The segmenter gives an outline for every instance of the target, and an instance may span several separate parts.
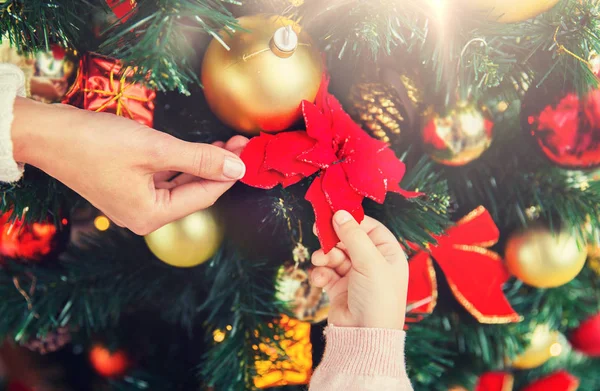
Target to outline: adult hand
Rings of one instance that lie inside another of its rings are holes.
[[[99,113],[76,109],[66,105],[49,105],[22,98],[16,98],[12,134],[15,160],[35,166],[67,185],[102,211],[119,226],[127,227],[136,234],[145,235],[170,222],[210,206],[245,173],[245,166],[238,156],[249,140],[241,136],[235,137],[220,146],[186,142],[128,119],[105,113]]]
[[[408,283],[408,265],[406,257],[398,241],[392,233],[378,221],[367,216],[359,226],[350,213],[340,210],[334,215],[333,224],[342,243],[327,254],[320,250],[313,253],[312,262],[316,267],[311,274],[311,280],[314,285],[325,289],[329,296],[331,304],[329,315],[329,324],[341,327],[357,327],[395,329],[403,329],[405,318]]]

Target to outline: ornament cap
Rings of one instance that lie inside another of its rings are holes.
[[[271,43],[271,48],[274,53],[278,56],[284,58],[290,57],[296,50],[298,46],[298,36],[293,29],[291,25],[287,25],[276,30],[273,36]]]

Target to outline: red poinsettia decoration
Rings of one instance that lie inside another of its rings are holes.
[[[328,79],[324,78],[315,104],[305,101],[301,105],[307,130],[280,133],[275,135],[263,134],[252,139],[243,152],[241,157],[247,168],[246,176],[242,179],[243,183],[257,188],[269,189],[281,184],[285,187],[296,183],[305,178],[318,173],[306,194],[306,198],[312,205],[315,213],[318,236],[325,252],[329,252],[339,241],[331,222],[334,213],[340,210],[349,211],[359,223],[364,217],[362,202],[367,197],[379,203],[383,203],[388,192],[393,192],[409,197],[414,197],[420,194],[401,189],[399,184],[405,173],[405,166],[385,143],[371,137],[357,125],[343,109],[338,100],[327,92]]]
[[[428,249],[419,251],[409,260],[409,279],[408,304],[425,303],[421,305],[414,305],[416,313],[431,313],[436,305],[438,292],[433,259],[444,273],[453,294],[463,307],[481,323],[494,324],[517,322],[522,319],[511,306],[501,289],[511,276],[498,254],[487,249],[497,243],[499,236],[499,231],[488,211],[483,207],[479,207],[460,220],[443,235],[435,237],[437,245],[430,245]],[[418,246],[410,245],[415,250],[419,250]]]

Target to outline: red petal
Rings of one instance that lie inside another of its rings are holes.
[[[268,170],[264,167],[265,153],[268,143],[273,140],[275,136],[263,133],[258,137],[252,138],[243,151],[240,157],[246,166],[246,173],[241,182],[250,186],[265,189],[269,189],[273,188],[284,181],[285,177],[279,172],[272,170]]]
[[[323,250],[327,253],[336,246],[339,241],[332,224],[333,212],[322,189],[322,177],[318,176],[313,182],[307,192],[305,198],[307,200],[311,203],[314,210],[317,235]]]
[[[331,145],[332,139],[333,137],[331,119],[320,111],[314,104],[304,101],[302,104],[302,109],[304,116],[305,123],[308,135],[321,143]]]
[[[479,380],[476,386],[475,391],[512,391],[513,389],[514,378],[510,373],[504,372],[489,372],[482,375]]]
[[[305,198],[312,204],[315,214],[316,227],[317,233],[322,249],[327,253],[339,243],[339,239],[333,227],[332,220],[334,212],[331,207],[322,189],[323,181],[323,177],[319,175],[313,182],[307,192]],[[364,219],[364,211],[361,205],[359,208],[353,211],[349,211],[359,223]]]
[[[295,184],[301,181],[301,180],[305,178],[301,175],[294,175],[296,176],[287,177],[283,180],[282,185],[285,188]]]
[[[432,261],[428,253],[421,251],[410,259],[409,266],[409,273],[408,294],[407,301],[409,306],[414,305],[416,303],[423,302],[423,304],[415,306],[410,312],[419,313],[431,313],[437,304],[437,284],[435,272]]]
[[[343,155],[346,157],[342,164],[348,178],[349,183],[356,192],[377,202],[383,203],[385,199],[387,191],[387,186],[386,181],[380,169],[379,163],[375,157],[376,151],[369,147],[369,142],[362,143],[365,140],[348,139],[344,145]]]
[[[264,166],[269,169],[278,171],[288,177],[300,174],[306,177],[311,175],[318,171],[318,167],[307,163],[298,159],[299,155],[308,150],[312,150],[316,142],[304,131],[278,133],[266,146],[266,156],[264,162]]]
[[[340,164],[336,164],[329,167],[324,173],[322,187],[326,197],[333,211],[343,210],[348,211],[353,211],[361,207],[364,197],[361,195],[355,192],[349,184],[343,169]]]
[[[310,150],[305,152],[298,157],[302,161],[308,163],[312,165],[317,166],[323,169],[327,168],[335,162],[337,161],[337,157],[332,149],[331,144],[327,145],[323,143],[318,143]]]
[[[563,369],[561,370],[534,382],[522,390],[525,391],[575,391],[579,386],[580,380]]]

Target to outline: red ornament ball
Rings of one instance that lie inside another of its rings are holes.
[[[570,341],[575,349],[591,357],[600,357],[600,313],[583,322],[571,335]]]
[[[127,355],[123,350],[119,350],[112,352],[104,346],[100,344],[93,346],[89,353],[90,362],[97,373],[104,377],[113,378],[123,376],[129,367],[129,359]]]
[[[579,169],[594,168],[600,166],[600,90],[595,90],[580,98],[576,93],[570,93],[565,96],[555,105],[547,105],[540,113],[528,113],[527,122],[532,135],[546,157],[559,166],[570,169]]]
[[[50,221],[42,222],[26,223],[22,220],[18,219],[14,221],[10,221],[10,211],[0,217],[0,260],[8,258],[21,259],[25,259],[29,261],[39,262],[50,257],[61,251],[68,240],[68,220],[64,217],[58,226]]]

